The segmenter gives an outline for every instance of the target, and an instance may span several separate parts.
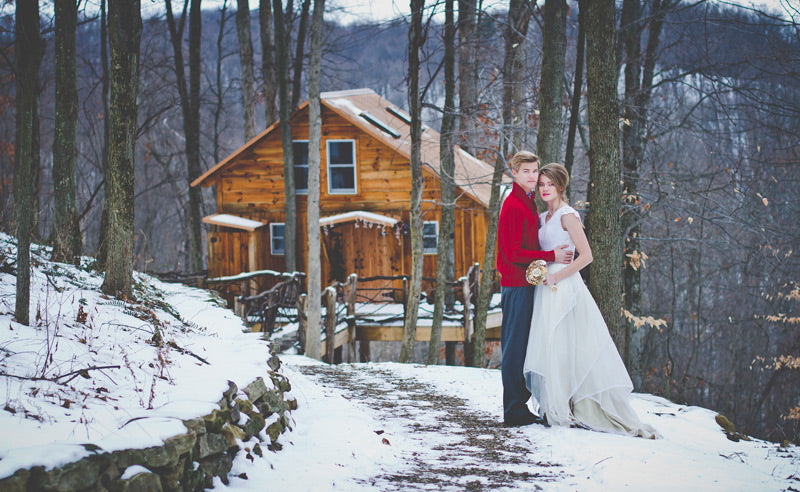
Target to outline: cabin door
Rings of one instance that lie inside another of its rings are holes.
[[[328,282],[335,280],[345,282],[350,273],[356,273],[360,278],[378,276],[398,275],[402,273],[402,259],[399,253],[400,247],[392,233],[392,229],[362,222],[346,222],[323,228],[321,236],[323,244],[322,260],[328,271]]]

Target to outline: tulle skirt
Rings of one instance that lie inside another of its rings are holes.
[[[641,422],[629,402],[632,383],[595,302],[579,274],[576,273],[558,283],[555,291],[549,286],[538,286],[535,291],[531,328],[523,371],[525,380],[540,414],[545,413],[550,425],[576,425],[600,431],[652,438],[657,437],[655,430]],[[566,265],[550,263],[547,267],[552,274]]]

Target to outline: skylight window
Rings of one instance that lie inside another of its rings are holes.
[[[395,138],[400,138],[401,134],[389,127],[387,125],[376,118],[369,113],[365,112],[361,112],[360,116],[369,122],[376,127]]]
[[[403,111],[391,106],[390,106],[385,109],[391,114],[405,122],[406,124],[411,125],[411,120],[409,115]],[[421,130],[424,131],[428,128],[425,124],[421,125]]]

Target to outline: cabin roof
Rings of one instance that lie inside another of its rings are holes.
[[[265,222],[257,221],[234,215],[228,214],[218,214],[220,213],[207,216],[201,220],[205,223],[223,226],[241,230],[252,231],[267,224]]]
[[[361,130],[384,144],[409,160],[411,147],[409,116],[405,111],[386,100],[370,89],[364,88],[350,90],[321,93],[321,105],[335,112]],[[455,173],[455,185],[487,208],[489,205],[493,167],[463,150],[459,146],[454,146]],[[213,182],[213,177],[235,162],[238,157],[260,142],[274,131],[279,131],[279,122],[275,122],[258,135],[192,182],[191,186],[210,186]],[[440,134],[431,128],[423,127],[421,147],[421,158],[423,165],[436,175],[440,175],[439,144]],[[303,110],[309,104],[307,100],[296,111]]]

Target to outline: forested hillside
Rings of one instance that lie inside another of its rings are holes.
[[[635,133],[638,155],[626,161],[627,143],[623,143],[622,201],[625,263],[626,362],[638,389],[726,413],[743,431],[774,440],[797,441],[800,435],[800,313],[800,67],[800,12],[789,7],[778,15],[723,4],[644,1],[638,21],[620,28],[617,37],[621,134]],[[173,49],[165,16],[144,19],[141,42],[135,192],[135,269],[152,272],[189,271],[189,195],[183,124]],[[525,62],[515,106],[521,116],[512,128],[501,121],[505,11],[480,12],[476,28],[478,99],[470,115],[478,131],[457,136],[463,146],[493,164],[500,140],[517,131],[516,148],[536,150],[540,114],[539,101],[543,13],[535,9],[524,43]],[[203,172],[244,144],[240,67],[234,4],[202,13],[200,94],[200,159]],[[407,109],[408,21],[400,19],[375,25],[325,25],[321,89],[327,91],[366,87]],[[84,254],[94,254],[98,247],[104,190],[104,109],[101,17],[89,11],[80,13],[77,34],[78,121],[77,200]],[[0,28],[0,229],[12,234],[15,138],[14,15],[2,6]],[[54,234],[52,155],[54,135],[54,78],[53,19],[43,10],[40,26],[46,45],[40,71],[40,177],[38,181],[38,237],[46,241]],[[571,202],[586,215],[589,183],[589,139],[585,97],[571,111],[578,33],[578,2],[567,3],[566,61],[561,119],[565,136],[573,113],[577,115]],[[442,26],[426,24],[421,74],[424,123],[438,129],[444,97]],[[257,61],[257,130],[265,128],[263,78]],[[633,60],[641,54],[640,72],[653,76],[645,91],[631,85]],[[215,212],[212,191],[204,189],[203,216]],[[659,44],[649,45],[658,12],[663,13]],[[250,13],[253,39],[259,38],[259,12]],[[296,5],[291,22],[296,43],[301,5]],[[307,74],[302,71],[300,102],[306,99]],[[261,45],[256,40],[254,59],[261,60]],[[307,64],[308,49],[300,63]]]

